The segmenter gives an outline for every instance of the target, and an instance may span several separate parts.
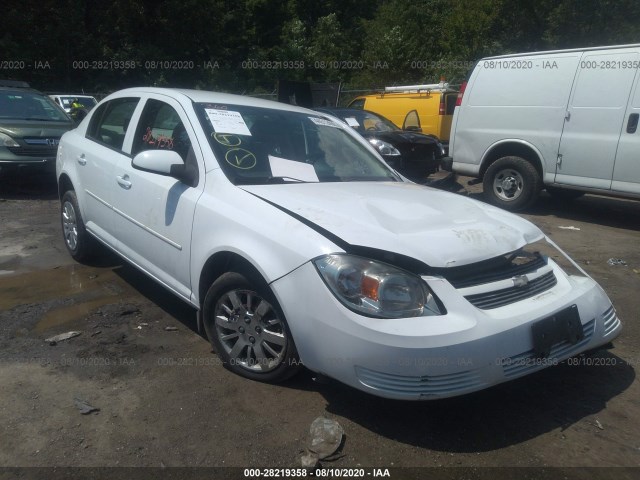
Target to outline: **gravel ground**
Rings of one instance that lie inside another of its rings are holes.
[[[488,478],[501,478],[499,472],[480,467],[538,467],[527,471],[528,478],[584,478],[584,471],[572,467],[638,467],[640,463],[640,389],[635,370],[640,362],[640,247],[640,203],[588,195],[571,203],[556,203],[544,194],[534,208],[523,215],[544,230],[602,285],[610,296],[625,327],[614,348],[580,360],[579,365],[563,364],[478,393],[447,400],[413,403],[383,400],[317,377],[307,371],[281,386],[262,384],[239,378],[223,368],[206,340],[196,332],[194,311],[119,259],[108,255],[96,265],[77,265],[66,252],[61,237],[54,180],[51,175],[0,178],[0,467],[300,467],[312,420],[322,415],[341,423],[346,435],[335,459],[322,465],[331,468],[362,467],[391,468],[394,478],[423,478],[426,471],[433,478],[455,478],[461,472],[485,473]],[[637,478],[639,470],[599,469],[598,478]],[[71,330],[81,334],[53,345],[44,339]],[[392,470],[401,467],[467,467],[424,471]],[[0,470],[0,478],[20,477],[25,471]],[[79,409],[83,403],[99,410],[83,415]],[[469,196],[479,197],[481,186],[468,187]],[[623,259],[627,265],[608,265],[609,258]]]

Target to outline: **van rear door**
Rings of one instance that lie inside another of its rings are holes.
[[[566,114],[560,145],[555,178],[555,183],[603,189],[610,189],[614,168],[614,163],[624,121],[631,88],[638,68],[632,68],[640,59],[637,49],[621,49],[590,51],[584,52],[581,58]]]

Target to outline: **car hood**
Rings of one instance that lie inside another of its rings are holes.
[[[438,142],[432,137],[423,134],[401,131],[376,132],[372,131],[366,131],[361,134],[366,138],[376,138],[385,141],[394,145],[399,144],[427,144],[432,145]]]
[[[43,121],[5,120],[0,125],[0,132],[15,138],[32,137],[59,137],[74,127],[73,122],[55,122]]]
[[[414,184],[402,182],[352,182],[350,183],[302,183],[279,185],[242,186],[243,189],[320,227],[351,245],[369,247],[405,255],[419,260],[433,267],[450,267],[464,265],[499,256],[513,251],[542,237],[543,233],[531,223],[517,216],[483,203],[454,194]]]

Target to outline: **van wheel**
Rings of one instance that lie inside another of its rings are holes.
[[[483,193],[489,203],[509,211],[517,211],[525,209],[537,199],[541,186],[541,179],[534,166],[523,158],[514,156],[507,156],[499,159],[490,165],[485,173],[483,181]]]
[[[547,192],[556,199],[566,201],[570,201],[579,198],[586,193],[578,190],[567,189],[554,187],[546,187]]]
[[[209,288],[203,304],[203,322],[207,336],[226,368],[237,374],[253,380],[268,382],[281,382],[296,374],[302,366],[294,343],[283,313],[275,297],[264,280],[257,275],[249,272],[244,273],[228,272],[219,277]]]

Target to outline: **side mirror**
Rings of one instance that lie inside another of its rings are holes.
[[[189,185],[194,186],[194,181],[192,169],[186,167],[185,163],[177,152],[169,150],[148,150],[140,153],[135,156],[132,161],[132,166],[139,170],[171,177],[175,178]]]
[[[133,159],[132,164],[134,168],[141,170],[168,176],[172,176],[172,168],[185,165],[182,159],[176,151],[166,150],[148,150],[137,154]]]

